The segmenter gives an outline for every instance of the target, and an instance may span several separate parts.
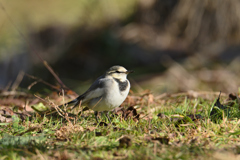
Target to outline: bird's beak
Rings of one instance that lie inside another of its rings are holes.
[[[133,73],[135,71],[131,70],[129,70],[125,72],[127,73],[125,74]]]

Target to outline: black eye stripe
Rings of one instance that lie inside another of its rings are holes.
[[[127,73],[123,71],[111,71],[107,73],[110,73],[108,74],[121,73]]]
[[[116,73],[124,73],[126,72],[116,71]]]

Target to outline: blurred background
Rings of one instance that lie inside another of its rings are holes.
[[[148,89],[157,94],[166,92],[171,93],[191,90],[200,91],[209,91],[238,92],[240,84],[239,76],[240,72],[240,1],[236,0],[196,0],[192,1],[180,0],[85,0],[78,1],[72,0],[61,0],[55,1],[43,0],[39,1],[35,0],[31,1],[27,0],[18,1],[0,0],[0,89],[5,90],[13,89],[19,82],[21,88],[26,88],[35,80],[23,75],[26,73],[40,78],[52,84],[56,84],[56,80],[45,67],[37,54],[47,61],[63,82],[67,86],[79,94],[84,92],[91,83],[107,69],[113,65],[117,64],[136,71],[129,78],[135,91],[139,92]],[[49,87],[39,83],[32,87],[30,91],[39,92]]]

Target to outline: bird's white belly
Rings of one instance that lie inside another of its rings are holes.
[[[93,101],[88,104],[88,107],[94,110],[95,111],[109,111],[120,106],[126,98],[129,92],[130,86],[124,91],[122,92],[120,92],[118,85],[114,85],[115,81],[110,88],[112,89],[106,90],[106,91],[104,95],[100,98]]]

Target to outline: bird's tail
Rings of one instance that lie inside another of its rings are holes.
[[[57,107],[61,109],[67,108],[71,106],[73,106],[72,109],[73,109],[77,106],[82,102],[83,96],[80,96],[75,99],[71,101],[66,103],[59,106]],[[56,112],[56,109],[54,108],[47,113],[48,114],[52,114]],[[88,109],[86,106],[83,110],[83,111],[88,110]]]
[[[67,108],[71,106],[74,106],[72,109],[79,105],[82,98],[81,97],[80,95],[79,97],[78,97],[75,99],[71,101],[66,103],[59,106],[57,106],[61,109],[65,107]]]
[[[79,106],[79,99],[80,97],[77,98],[71,101],[58,106],[57,108],[60,108],[61,110],[65,108],[67,108],[74,105],[74,107],[73,108],[77,106],[78,104]],[[53,108],[49,110],[49,112],[48,110],[46,114],[48,115],[51,114],[56,113],[57,109],[56,111],[56,108]]]

